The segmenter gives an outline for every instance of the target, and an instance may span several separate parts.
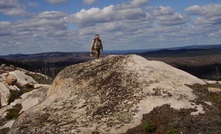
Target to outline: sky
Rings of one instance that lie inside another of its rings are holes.
[[[204,45],[221,44],[221,0],[0,0],[0,55],[16,54],[18,53],[29,54],[47,52],[70,52],[89,51],[91,42],[95,34],[99,34],[105,50],[133,50],[146,49],[165,48],[186,46],[193,45]]]

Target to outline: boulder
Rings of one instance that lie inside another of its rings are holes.
[[[31,83],[33,86],[33,84],[37,84],[37,82],[30,76],[25,74],[25,72],[18,70],[13,71],[9,72],[10,75],[14,75],[17,79],[17,83],[21,86],[24,86],[28,84],[29,83]]]
[[[47,97],[43,102],[20,115],[13,125],[9,133],[10,134],[14,134],[18,133],[22,134],[29,133],[108,133],[125,133],[131,128],[138,126],[141,123],[143,115],[150,113],[154,108],[166,105],[175,110],[188,109],[193,109],[189,116],[196,116],[205,113],[204,109],[202,105],[194,101],[197,97],[188,85],[198,84],[203,85],[205,82],[185,72],[159,61],[149,61],[142,57],[136,55],[116,56],[111,55],[104,58],[98,59],[91,61],[70,66],[61,71],[56,77],[51,87],[48,92]]]
[[[9,85],[15,85],[17,83],[17,79],[15,75],[11,74],[10,74],[6,77],[5,82]]]

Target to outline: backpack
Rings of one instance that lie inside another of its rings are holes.
[[[96,39],[94,39],[93,48],[96,49],[101,49],[102,47],[102,43],[100,39],[98,41],[101,43],[95,43],[96,41]]]

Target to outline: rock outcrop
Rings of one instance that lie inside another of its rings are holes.
[[[11,75],[15,77],[17,81],[17,83],[20,85],[18,86],[22,86],[32,83],[33,84],[37,84],[37,82],[30,76],[25,74],[25,72],[18,70],[13,71],[9,72],[9,77]]]
[[[9,133],[13,134],[17,133],[21,134],[30,133],[125,133],[128,129],[133,128],[140,124],[144,114],[150,113],[154,108],[165,105],[165,104],[176,110],[185,109],[194,109],[194,111],[190,113],[191,116],[205,113],[202,105],[194,101],[197,97],[188,85],[198,84],[203,85],[205,82],[185,72],[168,65],[162,62],[156,61],[149,61],[137,55],[127,55],[125,56],[108,56],[104,58],[67,67],[58,74],[48,92],[48,97],[40,104],[26,111],[16,120]]]
[[[26,73],[20,70],[15,70],[13,71],[8,72],[1,74],[0,75],[0,87],[1,101],[1,105],[3,106],[7,105],[9,98],[12,96],[11,91],[20,92],[24,92],[19,89],[21,88],[26,89],[26,87],[30,87],[34,88],[34,84],[38,84],[37,83],[31,76],[24,74]]]
[[[1,98],[0,105],[3,106],[4,106],[8,104],[8,100],[10,95],[10,89],[6,87],[6,85],[0,82],[0,90],[1,88],[0,93]]]
[[[4,64],[0,67],[0,133],[7,133],[10,128],[14,122],[21,113],[42,102],[47,95],[47,92],[50,86],[50,85],[44,84],[40,84],[34,79],[36,78],[40,80],[46,80],[50,81],[50,78],[42,74],[35,73],[30,71],[12,66],[12,65],[9,67]]]

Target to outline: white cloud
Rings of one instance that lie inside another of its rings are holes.
[[[204,9],[202,8],[198,5],[194,5],[192,6],[187,8],[184,10],[190,14],[195,15],[203,15]]]
[[[20,0],[1,0],[0,3],[0,12],[1,12],[6,15],[11,16],[26,16],[30,14],[26,11],[25,6],[22,5],[19,1]]]
[[[221,4],[208,4],[210,5],[201,6],[197,5],[191,6],[185,9],[186,12],[191,15],[195,15],[200,16],[200,17],[196,19],[195,24],[198,25],[221,25],[221,14],[220,10],[221,8]]]
[[[57,11],[44,11],[46,12],[38,13],[40,14],[36,17],[38,18],[45,19],[43,18],[48,19],[53,19],[60,18],[60,19],[66,16],[67,14],[68,13]]]
[[[40,13],[32,18],[27,20],[23,20],[15,22],[17,24],[13,25],[18,28],[24,29],[29,28],[37,28],[46,27],[50,28],[51,27],[58,28],[62,26],[63,27],[65,23],[64,24],[63,17],[67,15],[66,13],[58,11],[46,11],[41,13]]]
[[[190,21],[190,17],[187,15],[183,15],[176,12],[172,9],[170,7],[166,7],[160,6],[159,7],[155,7],[152,13],[153,17],[155,17],[157,22],[161,25],[178,25],[185,24]]]
[[[83,3],[86,4],[93,4],[97,2],[97,0],[83,0]]]
[[[150,0],[133,0],[129,1],[129,2],[118,5],[115,6],[120,9],[125,9],[126,7],[126,9],[138,7],[148,2]]]
[[[28,15],[26,11],[21,9],[11,9],[6,11],[3,13],[9,16],[27,16]]]
[[[144,30],[150,27],[151,27],[151,23],[145,20],[136,20],[138,21],[130,20],[120,20],[122,21],[109,22],[103,23],[99,23],[93,26],[90,26],[81,28],[80,33],[82,35],[92,35],[96,33],[101,33],[101,35],[111,36],[111,38],[114,38],[120,35],[121,38],[123,38],[129,35],[134,35],[138,33],[141,29]]]
[[[189,14],[180,14],[170,7],[164,7],[162,6],[149,8],[146,13],[145,7],[141,8],[144,3],[149,2],[145,0],[138,1],[134,0],[129,2],[117,5],[110,5],[105,7],[101,9],[100,8],[82,9],[81,11],[64,18],[69,23],[73,23],[78,25],[79,27],[78,31],[81,36],[89,37],[93,38],[94,33],[100,33],[100,34],[108,44],[112,44],[112,46],[107,46],[107,49],[114,49],[124,48],[125,44],[127,49],[133,49],[134,46],[131,44],[136,44],[138,48],[156,47],[154,43],[159,44],[157,47],[166,47],[178,45],[187,45],[188,43],[195,44],[199,44],[200,40],[207,38],[211,32],[211,28],[204,29],[201,27],[191,27],[192,23],[191,18]],[[215,34],[217,35],[217,31]]]
[[[40,3],[31,3],[27,0],[26,0],[21,3],[21,0],[0,0],[0,12],[7,15],[20,16],[30,14],[26,12],[29,8],[34,6],[39,11],[44,10],[43,12],[30,16],[20,20],[8,21],[0,21],[0,48],[1,46],[0,53],[4,55],[6,49],[8,53],[33,53],[45,51],[82,51],[89,50],[91,40],[94,36],[95,33],[99,33],[104,44],[105,50],[118,49],[135,49],[163,47],[170,47],[178,45],[182,45],[206,43],[210,41],[214,43],[221,41],[219,38],[221,34],[220,26],[221,22],[221,16],[219,10],[221,8],[219,4],[201,6],[197,5],[186,8],[185,10],[187,14],[181,13],[170,7],[159,6],[155,7],[151,7],[148,4],[148,0],[132,0],[121,4],[113,5],[109,5],[105,7],[84,9],[79,10],[72,14],[55,10],[53,11],[45,11],[44,9],[40,8]],[[68,0],[49,0],[53,4],[57,4]],[[96,1],[87,1],[90,4]]]
[[[57,14],[58,16],[55,15],[53,11],[52,11],[50,15],[50,12],[45,12],[41,13],[37,16],[34,18],[28,20],[18,21],[14,23],[15,24],[11,26],[12,31],[14,31],[14,34],[19,35],[29,36],[33,37],[37,37],[48,38],[53,37],[58,35],[58,33],[64,33],[66,32],[67,34],[67,27],[62,19],[61,20],[62,16],[61,17],[62,12],[57,12]],[[62,35],[66,36],[64,34]],[[47,14],[46,16],[44,15]],[[45,17],[47,16],[48,18]]]
[[[6,28],[11,25],[11,22],[7,21],[0,21],[0,37],[3,36],[10,36],[12,34],[9,28]]]
[[[1,42],[0,46],[3,47],[3,44],[7,44],[9,45],[4,45],[4,49],[8,50],[13,48],[17,48],[10,53],[16,53],[16,51],[24,53],[29,53],[28,51],[36,52],[57,50],[60,45],[63,45],[64,42],[68,41],[68,37],[70,32],[67,29],[66,23],[63,21],[63,17],[67,14],[66,13],[57,11],[45,11],[29,19],[25,20],[21,20],[13,22],[4,21],[0,21],[0,31],[0,36]],[[37,47],[34,46],[39,46]]]
[[[48,2],[54,4],[58,4],[66,2],[68,0],[47,0]]]
[[[132,4],[130,5],[139,6],[148,2],[150,0],[133,0],[130,2]]]
[[[221,15],[220,8],[221,10],[221,4],[210,4],[208,5],[203,6],[195,5],[191,6],[185,9],[185,11],[189,13],[189,14],[196,15],[202,15],[210,17],[208,16],[214,16]]]
[[[12,23],[9,21],[0,21],[0,27],[3,27],[8,26]]]
[[[97,8],[93,8],[86,10],[87,9],[83,9],[76,13],[65,17],[65,20],[70,23],[75,23],[82,27],[87,26],[94,25],[97,23],[103,23],[116,21],[123,20],[135,20],[146,16],[146,13],[141,9],[137,7],[131,8],[125,8],[125,6],[119,6],[121,5],[113,6],[115,5],[112,5],[105,7],[102,9]],[[120,8],[121,7],[123,8]]]
[[[17,6],[16,3],[17,5],[18,1],[12,0],[1,0],[0,3],[0,7],[1,9],[5,9],[12,8]]]

